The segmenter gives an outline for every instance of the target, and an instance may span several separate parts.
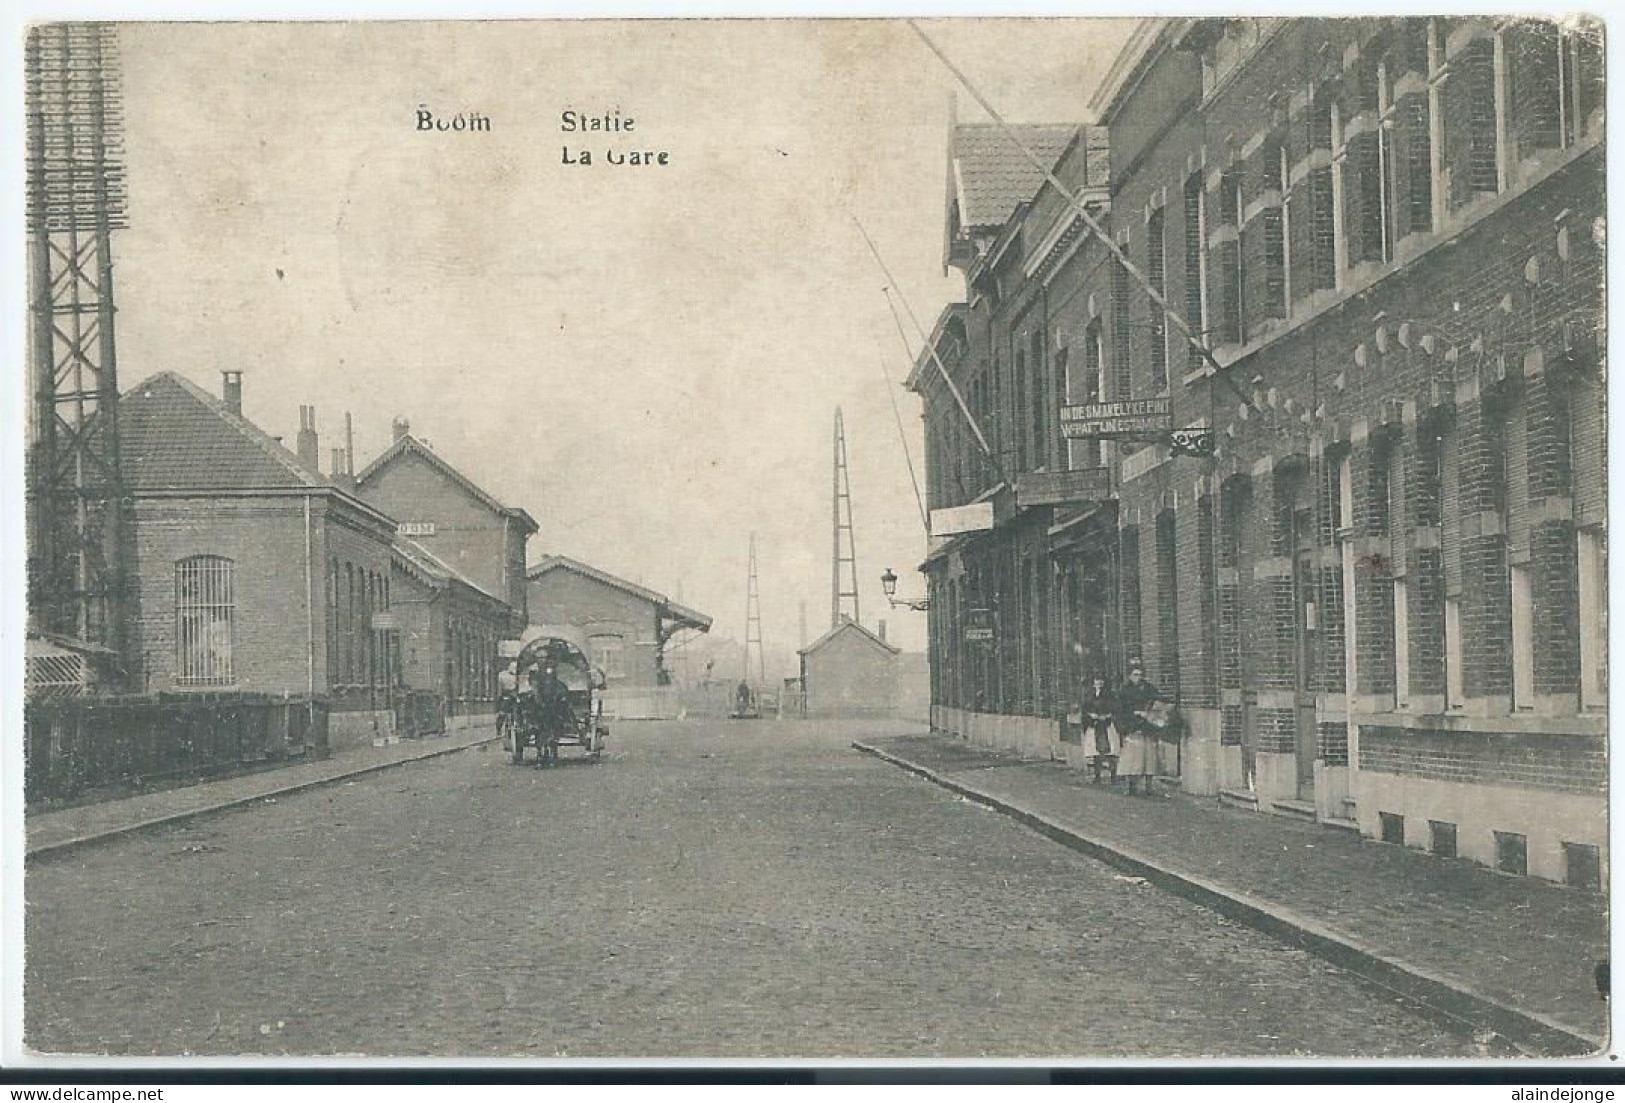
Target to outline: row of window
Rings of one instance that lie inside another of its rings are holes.
[[[487,627],[475,622],[452,618],[447,622],[444,655],[445,680],[448,694],[453,699],[494,699],[497,694],[496,682],[498,642],[496,634]]]
[[[390,609],[390,580],[387,573],[333,557],[328,582],[328,676],[330,684],[384,686],[394,681],[398,666],[389,634],[373,627],[373,615]]]
[[[1412,709],[1412,614],[1414,593],[1441,593],[1442,653],[1434,655],[1447,711],[1466,707],[1463,599],[1495,590],[1491,580],[1467,580],[1470,559],[1463,546],[1463,522],[1486,507],[1500,511],[1504,524],[1507,651],[1492,653],[1485,683],[1507,685],[1514,712],[1540,707],[1536,684],[1536,611],[1544,603],[1575,609],[1579,702],[1588,711],[1607,707],[1607,532],[1577,508],[1567,565],[1551,563],[1551,550],[1536,554],[1534,500],[1542,492],[1568,498],[1572,487],[1604,486],[1600,381],[1584,372],[1565,382],[1551,381],[1536,441],[1526,394],[1516,389],[1491,402],[1483,432],[1499,444],[1470,501],[1464,482],[1461,433],[1445,417],[1414,434],[1375,437],[1369,478],[1357,488],[1351,452],[1332,452],[1327,467],[1281,466],[1272,477],[1271,514],[1259,525],[1246,481],[1227,485],[1219,511],[1216,546],[1196,559],[1250,580],[1260,558],[1291,560],[1293,629],[1289,640],[1275,634],[1277,609],[1258,599],[1218,608],[1215,671],[1221,686],[1257,688],[1251,664],[1268,655],[1278,687],[1343,693],[1344,657],[1357,599],[1352,585],[1357,573],[1374,571],[1391,586],[1394,707]],[[1209,624],[1210,581],[1179,577],[1174,511],[1160,510],[1150,532],[1156,603],[1141,609],[1139,530],[1125,527],[1110,561],[1091,559],[1082,565],[1106,579],[1080,577],[1054,588],[1041,548],[1023,557],[1008,549],[981,563],[969,563],[962,579],[939,582],[933,594],[936,653],[945,659],[937,687],[939,704],[1047,715],[1065,688],[1054,681],[1074,653],[1090,671],[1115,675],[1128,654],[1143,655],[1165,692],[1178,696],[1180,619],[1198,613]],[[986,610],[996,623],[995,646],[967,645],[960,636],[972,609]],[[1539,491],[1531,479],[1531,460],[1541,450],[1569,457],[1557,482]],[[1386,536],[1383,555],[1354,562],[1348,544],[1357,514],[1365,533]],[[1437,557],[1414,559],[1412,547],[1437,548]],[[1341,551],[1322,572],[1323,549]]]
[[[1411,235],[1443,233],[1477,197],[1515,188],[1554,151],[1568,150],[1602,131],[1601,37],[1593,31],[1540,20],[1511,20],[1500,25],[1468,18],[1388,18],[1339,78],[1310,88],[1288,121],[1239,147],[1251,151],[1214,172],[1189,174],[1178,191],[1180,228],[1170,239],[1167,208],[1159,201],[1145,214],[1143,230],[1121,229],[1118,239],[1159,297],[1167,295],[1170,269],[1182,275],[1183,316],[1210,347],[1246,345],[1314,306],[1310,297],[1343,291],[1363,265],[1379,272]],[[966,402],[1005,466],[1023,472],[1058,462],[1089,467],[1102,461],[1098,442],[1076,443],[1064,457],[1052,413],[1056,406],[1168,393],[1171,364],[1193,372],[1205,361],[1119,265],[1109,262],[1109,298],[1076,339],[1054,334],[1055,353],[1047,358],[1044,325],[1011,333],[1008,365],[996,341],[990,362],[976,362],[964,373]],[[933,431],[932,450],[949,461],[933,487],[939,500],[967,500],[991,484],[994,472],[951,409]]]

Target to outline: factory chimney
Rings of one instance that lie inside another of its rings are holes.
[[[315,406],[300,405],[300,425],[296,440],[295,452],[302,465],[314,472],[319,472],[319,443],[316,428]]]

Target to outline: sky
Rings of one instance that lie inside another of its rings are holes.
[[[316,406],[324,469],[351,413],[358,470],[387,445],[395,416],[477,483],[540,521],[528,558],[561,552],[666,593],[715,617],[716,634],[744,638],[748,540],[756,532],[764,636],[770,656],[799,647],[802,602],[811,638],[829,627],[832,427],[836,407],[845,414],[863,623],[887,619],[894,643],[924,648],[925,616],[886,608],[878,577],[891,566],[904,596],[922,595],[925,539],[888,390],[896,397],[913,462],[921,464],[920,401],[901,387],[919,339],[905,352],[854,217],[867,227],[925,328],[964,287],[942,264],[947,134],[953,109],[964,122],[985,118],[934,56],[898,21],[695,20],[301,24],[126,24],[121,33],[130,226],[115,237],[120,383],[173,369],[218,394],[221,369],[243,370],[246,416],[292,443],[302,403]],[[1083,122],[1089,97],[1132,27],[1129,20],[928,20],[923,26],[1011,122]],[[635,119],[630,134],[565,134],[559,127],[562,111]],[[417,130],[421,106],[440,118],[475,112],[491,121],[482,133]],[[606,165],[603,149],[667,151],[666,166]],[[564,147],[593,152],[592,166],[564,164]]]

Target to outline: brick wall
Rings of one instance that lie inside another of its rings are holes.
[[[524,538],[516,531],[520,524],[490,509],[423,457],[409,451],[400,454],[369,477],[357,490],[363,499],[401,522],[433,522],[434,534],[415,537],[436,556],[515,609],[522,609],[525,598],[524,573]]]
[[[596,633],[621,636],[623,674],[612,681],[613,688],[657,686],[654,642],[656,638],[655,607],[650,601],[560,566],[528,582],[529,616],[532,624],[569,624],[579,627],[590,636]]]
[[[1366,726],[1360,732],[1360,770],[1468,784],[1490,784],[1564,792],[1601,794],[1607,782],[1606,746],[1604,740],[1576,736],[1552,737],[1528,734],[1435,731]]]

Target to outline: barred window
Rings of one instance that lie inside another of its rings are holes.
[[[233,653],[234,601],[233,562],[223,557],[204,555],[181,560],[176,566],[176,612],[177,682],[191,685],[227,685],[234,682]]]

